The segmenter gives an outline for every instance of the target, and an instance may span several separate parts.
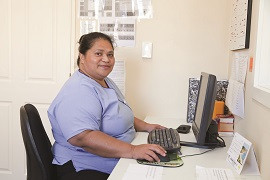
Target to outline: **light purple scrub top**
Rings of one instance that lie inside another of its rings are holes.
[[[132,111],[125,100],[119,89],[111,79],[107,78],[105,80],[109,88],[104,88],[97,82],[78,71],[76,71],[69,79],[62,88],[48,109],[48,116],[51,123],[53,133],[55,140],[52,150],[54,155],[53,164],[62,165],[71,159],[77,172],[78,171],[88,169],[96,170],[107,173],[111,173],[119,159],[117,158],[104,158],[90,153],[79,147],[74,146],[67,142],[68,139],[86,130],[98,130],[103,132],[122,141],[130,143],[135,136],[134,121],[134,116]]]

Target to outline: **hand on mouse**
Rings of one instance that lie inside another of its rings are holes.
[[[160,162],[160,160],[158,156],[156,155],[159,154],[163,156],[166,156],[166,150],[160,146],[155,144],[143,144],[141,145],[133,145],[132,152],[131,152],[133,160],[134,159],[144,159],[151,162],[155,161]]]

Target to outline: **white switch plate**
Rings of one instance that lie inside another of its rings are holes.
[[[144,58],[148,58],[148,59],[152,58],[152,43],[150,42],[142,42],[142,57]]]

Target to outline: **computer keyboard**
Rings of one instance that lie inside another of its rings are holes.
[[[180,151],[181,146],[180,143],[180,137],[176,129],[168,128],[164,128],[166,129],[156,129],[150,132],[148,136],[148,143],[151,144],[158,144],[164,148],[167,152],[173,152]]]

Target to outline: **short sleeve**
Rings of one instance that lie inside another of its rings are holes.
[[[61,130],[66,140],[67,140],[76,135],[86,130],[98,130],[100,129],[102,113],[102,107],[100,102],[97,96],[94,91],[90,91],[86,89],[82,88],[76,95],[69,95],[64,97],[59,103],[57,109],[56,107],[55,115],[58,122],[59,127]]]

